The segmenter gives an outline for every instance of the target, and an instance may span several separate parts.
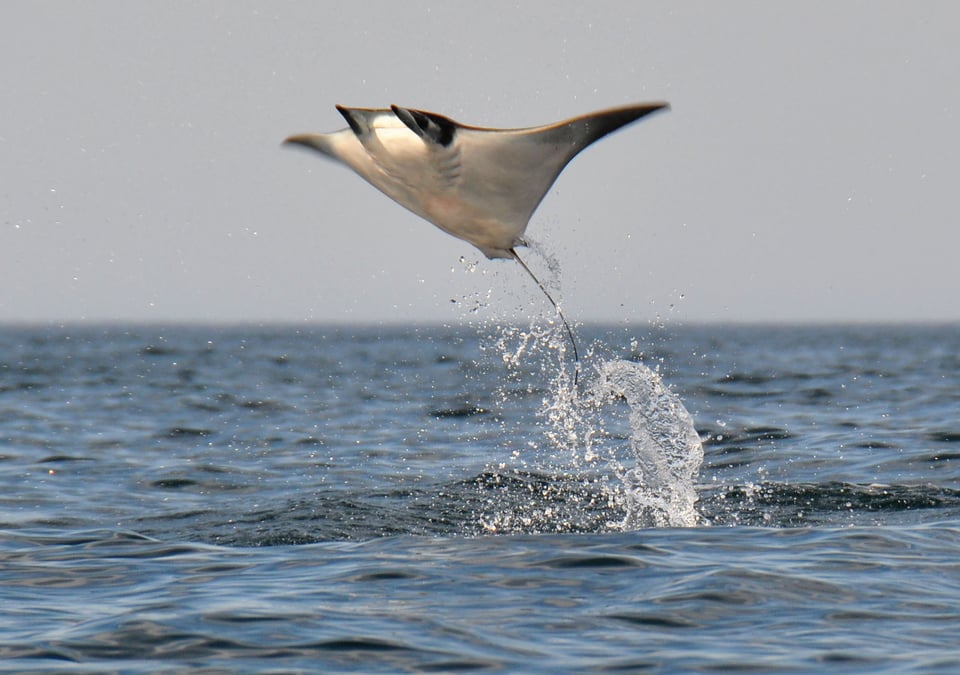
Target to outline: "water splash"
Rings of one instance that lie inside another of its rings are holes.
[[[627,512],[622,526],[626,529],[651,526],[695,526],[700,519],[695,508],[697,497],[694,482],[703,460],[703,449],[691,417],[678,396],[665,385],[659,375],[640,363],[617,360],[601,362],[597,377],[588,395],[595,405],[623,396],[629,407],[630,447],[635,465],[622,471],[623,495]]]
[[[598,474],[606,496],[626,515],[618,523],[608,523],[608,529],[630,530],[645,527],[693,526],[703,521],[696,510],[697,494],[694,483],[703,460],[703,447],[691,417],[679,397],[668,388],[658,374],[639,362],[601,359],[592,347],[584,358],[586,378],[582,390],[573,383],[570,366],[565,361],[565,341],[561,329],[556,324],[525,329],[503,329],[497,345],[505,365],[515,374],[526,367],[524,376],[538,375],[549,379],[539,412],[555,470],[582,473],[582,485],[595,495]],[[547,454],[545,448],[531,447],[531,451]],[[578,528],[572,520],[563,527]],[[530,368],[538,362],[539,372]],[[565,478],[564,485],[569,488],[571,482]],[[558,467],[556,456],[564,460]]]
[[[497,403],[508,407],[511,398],[543,392],[539,413],[546,445],[531,440],[526,448],[514,450],[515,472],[542,471],[564,478],[557,483],[559,492],[544,502],[583,504],[585,509],[598,504],[596,487],[603,487],[605,508],[626,514],[619,522],[607,523],[607,529],[635,529],[643,527],[692,526],[704,521],[696,510],[697,493],[693,484],[703,460],[703,449],[693,421],[678,396],[667,387],[657,373],[638,362],[605,359],[595,354],[608,348],[600,343],[591,346],[581,358],[582,381],[578,387],[569,346],[560,318],[550,313],[534,317],[526,328],[520,328],[515,320],[496,326],[492,344],[508,373]],[[582,522],[595,522],[596,513],[565,511],[564,521],[550,522],[550,516],[557,512],[550,506],[529,519],[533,530],[579,530]],[[558,293],[559,263],[534,242],[529,242],[549,271],[540,278],[553,293]],[[580,475],[581,494],[570,493],[571,477]],[[494,519],[502,526],[516,510],[509,508]],[[490,470],[501,473],[506,467],[501,463]]]

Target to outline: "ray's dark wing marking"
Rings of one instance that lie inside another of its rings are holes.
[[[396,116],[412,131],[422,138],[447,148],[453,142],[458,124],[445,116],[421,110],[402,108],[393,104],[391,108]]]

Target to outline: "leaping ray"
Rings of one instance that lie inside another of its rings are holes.
[[[489,129],[461,124],[440,114],[393,105],[388,109],[349,108],[336,106],[350,128],[326,134],[308,133],[290,136],[283,142],[305,146],[343,163],[396,202],[450,234],[474,245],[489,258],[517,259],[557,311],[572,342],[578,369],[580,360],[572,331],[555,300],[515,252],[515,247],[524,246],[523,234],[533,213],[563,168],[583,149],[603,137],[651,113],[670,107],[665,101],[619,107],[591,113],[549,125],[520,129]]]

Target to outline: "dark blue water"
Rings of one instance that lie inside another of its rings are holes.
[[[956,672],[960,665],[960,327],[950,326],[580,328],[586,359],[577,401],[557,397],[565,376],[558,342],[488,328],[94,327],[0,328],[0,671],[155,672],[167,669],[295,672],[464,670],[758,670],[877,672]],[[656,369],[689,412],[703,443],[693,527],[656,527],[630,516],[637,458],[631,405],[615,396],[603,407],[583,404],[603,365],[620,360]]]

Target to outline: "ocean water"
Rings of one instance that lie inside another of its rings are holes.
[[[959,672],[960,662],[960,326],[579,327],[584,362],[575,388],[568,351],[557,327],[489,325],[462,327],[343,327],[77,326],[0,328],[0,672],[167,672],[626,671]]]

